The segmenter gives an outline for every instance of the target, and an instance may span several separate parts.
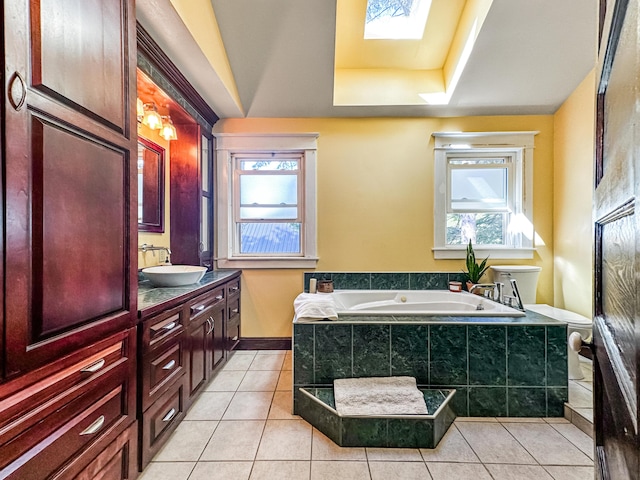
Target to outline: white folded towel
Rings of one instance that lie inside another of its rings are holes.
[[[321,320],[325,319],[334,320],[338,319],[336,306],[332,296],[329,294],[315,293],[317,294],[300,293],[294,301],[294,310],[296,319],[302,319]]]
[[[377,377],[334,379],[334,393],[336,409],[339,414],[352,416],[381,415],[403,415],[428,414],[423,394],[418,388],[414,377]]]

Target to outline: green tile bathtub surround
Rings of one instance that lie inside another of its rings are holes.
[[[546,327],[542,326],[512,326],[508,331],[508,386],[545,386],[546,375],[545,356]]]
[[[445,385],[468,385],[467,343],[467,327],[464,325],[430,325],[430,379],[429,384],[434,386]]]
[[[381,418],[346,418],[342,418],[341,439],[341,446],[377,447],[386,442],[387,434],[387,419]]]
[[[411,421],[406,419],[389,419],[387,427],[387,438],[386,447],[401,448],[434,448],[433,442],[425,445],[425,439],[433,439],[434,420],[415,420]]]
[[[468,330],[469,379],[470,385],[497,386],[502,386],[506,385],[507,370],[507,363],[506,336],[507,330],[506,326],[483,326],[469,325]]]
[[[426,386],[429,382],[429,365],[428,361],[429,349],[428,345],[429,329],[427,325],[391,325],[391,376],[414,376],[418,384]]]
[[[564,405],[568,400],[568,387],[549,387],[546,389],[547,401],[547,416],[552,417],[560,417],[564,416]]]
[[[547,386],[560,386],[566,384],[568,373],[567,350],[567,331],[566,326],[561,326],[557,327],[547,326]]]
[[[331,277],[334,283],[334,289],[346,290],[349,289],[363,289],[367,290],[371,288],[370,273],[332,273]]]
[[[510,387],[507,392],[508,410],[507,416],[512,417],[531,417],[529,416],[543,417],[547,417],[546,398],[546,389],[543,387]]]
[[[314,383],[314,330],[315,326],[310,324],[301,324],[294,327],[293,342],[293,368],[296,373],[295,381],[301,385]]]
[[[496,416],[507,416],[507,387],[469,387],[469,404],[468,408],[469,416],[489,417]]]
[[[449,273],[409,273],[409,288],[412,290],[441,290],[448,289]]]
[[[465,417],[469,416],[468,407],[468,396],[469,388],[465,386],[444,386],[438,388],[449,389],[455,389],[456,393],[453,397],[450,402],[451,407],[455,415]]]
[[[298,414],[334,442],[339,445],[341,441],[341,419],[336,415],[322,405],[307,396],[303,394],[298,394]],[[307,389],[320,399],[317,389]],[[333,392],[332,388],[322,390],[330,390]]]
[[[371,290],[409,290],[409,273],[371,273]]]
[[[390,361],[390,325],[376,325],[366,324],[357,329],[358,334],[353,336],[353,377],[391,376]]]
[[[332,384],[333,380],[337,378],[348,378],[352,377],[352,327],[349,325],[321,325],[317,324],[315,327],[315,367],[314,371],[316,384]],[[322,351],[321,355],[317,354]]]

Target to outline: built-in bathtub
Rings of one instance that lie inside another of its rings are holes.
[[[338,290],[329,294],[335,302],[339,315],[413,315],[456,316],[462,315],[472,317],[479,316],[488,317],[493,316],[516,317],[525,316],[525,313],[507,306],[467,292],[453,292],[445,290]]]
[[[452,404],[457,416],[560,417],[564,415],[564,404],[568,397],[566,324],[533,312],[506,314],[501,309],[493,308],[493,302],[475,295],[438,291],[436,296],[456,298],[445,311],[438,306],[431,314],[399,309],[398,305],[429,302],[413,302],[413,298],[423,298],[432,291],[337,291],[333,294],[339,309],[337,321],[322,321],[296,320],[293,325],[293,361],[294,413],[298,409],[299,388],[309,389],[331,387],[335,378],[382,376],[414,376],[419,388],[456,389]],[[452,303],[476,304],[483,301],[484,310],[458,310],[450,308]]]

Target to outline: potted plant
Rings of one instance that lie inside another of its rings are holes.
[[[466,251],[466,271],[463,270],[466,280],[468,290],[470,290],[473,285],[480,283],[480,280],[489,267],[487,263],[489,257],[487,257],[479,263],[477,263],[471,240],[469,240]]]

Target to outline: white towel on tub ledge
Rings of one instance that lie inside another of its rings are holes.
[[[336,306],[332,296],[329,294],[318,293],[314,294],[304,293],[300,293],[294,301],[295,319],[322,320],[326,319],[331,320],[337,320],[338,318]]]
[[[363,378],[334,379],[334,393],[336,410],[340,415],[357,416],[388,415],[426,415],[428,412],[423,394],[418,388],[414,377],[367,377]]]

